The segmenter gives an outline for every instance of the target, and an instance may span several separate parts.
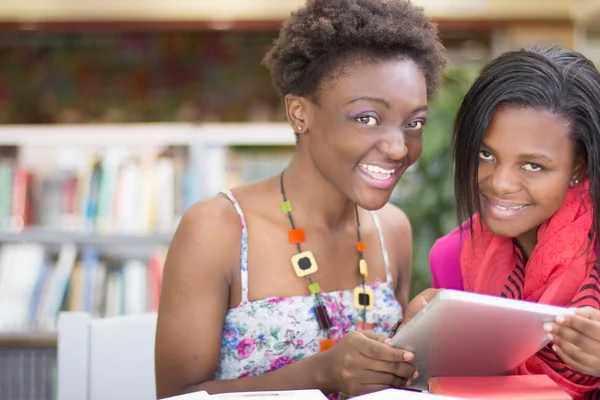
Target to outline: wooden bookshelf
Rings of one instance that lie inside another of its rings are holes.
[[[57,331],[47,331],[43,332],[35,331],[30,331],[28,332],[0,332],[0,347],[14,346],[27,347],[56,347],[57,341]]]
[[[3,125],[0,129],[0,146],[28,146],[69,147],[90,146],[123,147],[136,147],[141,145],[158,146],[186,146],[209,145],[244,146],[294,145],[294,139],[293,132],[287,123],[221,123],[199,124],[175,123],[145,123],[143,124],[121,124],[113,125],[109,124],[95,125],[91,124],[55,125]]]
[[[107,245],[130,246],[149,246],[154,245],[169,244],[172,238],[172,233],[160,233],[144,235],[126,234],[105,234],[55,230],[41,228],[29,227],[20,232],[0,232],[0,243],[13,243],[32,242],[44,244],[53,244],[72,243],[86,245],[96,245],[103,246]]]

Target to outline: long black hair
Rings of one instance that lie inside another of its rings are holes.
[[[454,187],[459,223],[470,217],[473,212],[481,210],[478,192],[478,176],[479,153],[494,112],[500,106],[514,106],[548,111],[567,122],[577,157],[583,157],[587,163],[587,172],[589,179],[589,187],[593,208],[592,232],[598,233],[600,202],[600,74],[592,62],[580,53],[552,46],[508,52],[498,57],[483,68],[461,103],[455,121],[452,145],[455,172]],[[600,235],[596,235],[596,246],[600,248]]]

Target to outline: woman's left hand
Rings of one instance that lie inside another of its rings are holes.
[[[564,362],[574,369],[585,374],[595,376],[600,376],[600,311],[590,307],[577,308],[574,315],[564,315],[556,317],[556,323],[548,323],[544,325],[544,329],[547,333],[549,339],[553,344],[553,349],[561,359]]]

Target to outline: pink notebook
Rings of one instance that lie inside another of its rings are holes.
[[[508,376],[474,377],[440,377],[428,379],[429,393],[449,396],[453,396],[467,399],[471,398],[476,399],[513,400],[525,399],[530,400],[570,400],[573,398],[546,375],[525,375],[521,376],[512,375]]]

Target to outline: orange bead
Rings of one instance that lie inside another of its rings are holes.
[[[295,244],[304,243],[305,239],[304,229],[292,229],[288,231],[289,240],[291,244]]]
[[[362,321],[358,321],[357,325],[357,329],[360,330],[372,330],[372,324],[367,322]]]
[[[366,249],[366,244],[363,242],[357,242],[357,250],[360,251],[365,251]]]
[[[336,343],[337,342],[333,339],[321,339],[320,342],[320,351],[325,351],[329,349],[335,345]]]

